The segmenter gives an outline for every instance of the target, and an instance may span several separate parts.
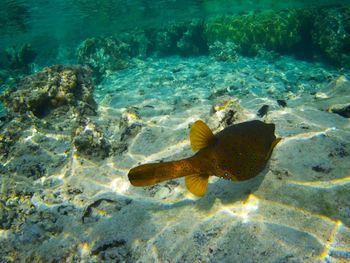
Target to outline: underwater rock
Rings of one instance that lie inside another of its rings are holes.
[[[34,71],[35,64],[33,63],[36,61],[37,55],[36,51],[34,51],[31,45],[27,43],[27,44],[13,46],[6,48],[2,53],[0,49],[0,93],[2,92],[1,88],[15,86],[17,82],[21,79]]]
[[[336,7],[326,8],[320,9],[316,16],[314,23],[314,29],[312,33],[312,37],[315,44],[319,46],[319,47],[328,59],[334,64],[338,66],[350,67],[350,6],[342,6],[340,7]]]
[[[9,229],[15,226],[18,227],[18,225],[23,224],[28,214],[34,213],[34,209],[30,200],[31,196],[12,195],[8,197],[0,199],[0,229]]]
[[[95,159],[104,159],[110,155],[111,146],[109,142],[104,135],[102,129],[93,122],[89,121],[84,125],[80,126],[74,131],[72,141],[77,153],[85,157]]]
[[[34,135],[32,140],[28,140],[25,142],[16,143],[15,147],[12,148],[9,157],[12,157],[6,167],[10,173],[15,173],[28,178],[33,178],[34,180],[52,174],[61,168],[67,162],[67,156],[64,152],[69,152],[69,144],[65,144],[65,147],[61,146],[65,143],[58,140],[48,138],[45,136],[39,134],[35,136]],[[40,143],[39,146],[35,144]]]
[[[18,224],[23,224],[27,216],[34,213],[35,209],[32,205],[31,198],[37,187],[34,186],[32,180],[22,176],[18,176],[8,172],[5,168],[1,173],[0,182],[0,229],[8,229],[14,226],[18,228]]]
[[[28,111],[32,112],[36,117],[41,118],[54,114],[56,109],[64,108],[62,114],[66,115],[68,111],[72,109],[77,115],[94,114],[96,109],[96,104],[93,97],[93,86],[90,75],[90,69],[79,66],[72,66],[56,65],[45,68],[40,72],[26,77],[19,82],[17,86],[7,91],[0,95],[0,101],[10,110],[20,114],[24,114]]]
[[[142,125],[138,123],[132,123],[131,125],[124,128],[121,134],[120,141],[125,141],[131,138],[133,138],[141,131]]]
[[[35,123],[31,118],[24,116],[17,116],[5,124],[0,130],[0,161],[7,164],[5,167],[8,173],[16,174],[28,178],[37,179],[55,172],[67,161],[67,154],[70,150],[70,145],[69,141],[63,139],[65,134],[61,133],[62,137],[55,135],[55,131],[51,130],[51,136],[46,136],[47,131],[43,131],[43,129],[39,122]]]
[[[187,23],[186,31],[182,34],[181,38],[177,41],[176,45],[179,50],[180,54],[180,55],[187,56],[191,56],[195,55],[206,54],[208,50],[208,48],[204,40],[203,35],[203,27],[204,25],[202,20],[192,20],[188,25]]]
[[[5,162],[6,159],[9,155],[13,146],[16,142],[21,137],[22,133],[22,132],[27,126],[20,121],[22,120],[15,120],[10,122],[9,119],[7,122],[3,124],[0,128],[1,133],[0,134],[0,161]]]
[[[82,64],[90,66],[93,70],[97,82],[99,82],[104,74],[108,71],[114,71],[123,69],[127,68],[130,64],[131,47],[126,43],[120,40],[118,40],[112,37],[108,37],[104,38],[91,38],[87,39],[81,43],[78,49],[78,62]]]
[[[33,202],[33,196],[41,193],[45,184],[38,183],[37,179],[44,179],[58,173],[62,167],[68,160],[68,155],[70,151],[70,140],[66,139],[64,133],[56,134],[54,130],[42,132],[45,126],[43,119],[37,119],[34,115],[30,114],[26,115],[13,114],[4,119],[5,123],[0,126],[0,162],[4,165],[1,165],[0,178],[0,230],[8,230],[11,234],[8,241],[10,245],[1,242],[2,252],[2,260],[4,255],[10,256],[13,251],[11,245],[13,241],[12,236],[16,236],[16,242],[22,242],[34,247],[37,242],[41,242],[60,231],[60,227],[55,224],[57,217],[56,215],[51,215],[47,218],[48,211],[41,211]],[[51,194],[45,194],[45,201],[49,200],[54,203],[52,200],[60,200],[59,196],[51,197]],[[53,185],[46,185],[49,188]]]
[[[124,111],[121,118],[119,125],[119,127],[121,130],[120,142],[125,142],[133,138],[141,131],[142,125],[140,122],[141,117],[140,116],[137,108],[133,107],[131,107]]]
[[[114,240],[110,240],[108,241],[104,240],[96,242],[96,244],[92,247],[91,252],[92,255],[97,256],[99,260],[103,260],[105,262],[132,262],[131,259],[131,253],[130,249],[127,245],[125,240],[121,240],[115,239]]]
[[[332,112],[342,116],[346,118],[350,118],[350,103],[346,104],[333,105],[327,110],[330,112]]]
[[[219,125],[218,129],[226,128],[226,127],[231,125],[234,123],[242,121],[244,118],[243,109],[240,104],[238,99],[231,98],[230,99],[220,102],[212,107],[211,112],[212,116],[214,114],[218,117],[219,121]]]
[[[292,9],[287,11],[265,11],[258,13],[254,13],[243,15],[219,16],[210,18],[205,21],[204,31],[204,35],[208,45],[212,45],[217,41],[224,42],[231,42],[237,45],[237,51],[244,55],[252,56],[257,55],[261,49],[268,50],[273,50],[279,52],[283,52],[292,50],[303,41],[303,32],[307,31],[311,20],[312,22],[312,13],[307,10]]]
[[[33,244],[61,231],[61,227],[56,224],[57,216],[48,211],[39,211],[33,203],[33,195],[37,195],[46,187],[51,188],[50,184],[41,185],[38,181],[44,182],[47,178],[60,172],[63,167],[68,161],[71,154],[71,134],[74,127],[79,124],[79,120],[84,116],[95,114],[96,104],[92,95],[93,87],[89,69],[78,66],[67,66],[57,65],[45,69],[41,72],[24,78],[19,82],[15,88],[6,91],[0,95],[2,101],[9,111],[7,115],[3,117],[0,127],[0,162],[5,165],[1,166],[0,189],[0,229],[11,229],[24,243]],[[44,202],[57,203],[62,202],[59,193],[45,194]]]
[[[140,29],[136,29],[117,35],[119,36],[121,41],[125,43],[129,46],[129,54],[131,57],[135,57],[144,58],[151,54],[149,54],[150,42],[146,35],[145,31]]]
[[[95,222],[104,217],[110,215],[119,211],[125,206],[129,204],[132,200],[115,200],[108,198],[99,198],[87,206],[84,211],[81,219],[82,223],[88,223]]]
[[[350,81],[344,76],[340,76],[332,81],[327,85],[314,94],[314,101],[310,103],[314,105],[319,109],[325,111],[337,113],[344,117],[348,116],[350,96]]]
[[[33,63],[37,55],[37,54],[33,49],[29,43],[25,44],[21,45],[23,46],[7,48],[5,51],[5,55],[6,59],[5,65],[10,69],[15,70],[21,70],[28,73],[30,70],[30,64]]]

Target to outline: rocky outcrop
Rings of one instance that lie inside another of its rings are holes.
[[[72,111],[77,114],[81,115],[90,114],[94,114],[96,108],[96,104],[93,98],[93,86],[89,69],[85,67],[56,65],[57,66],[48,67],[37,73],[24,78],[13,88],[8,90],[0,95],[0,101],[11,111],[21,114],[28,112],[33,113],[36,117],[41,118],[47,117],[50,115],[66,115],[68,111]]]
[[[91,38],[87,39],[79,46],[78,51],[78,62],[82,64],[87,65],[92,68],[95,77],[97,82],[99,82],[104,74],[109,71],[112,71],[124,69],[128,67],[131,53],[131,49],[129,44],[117,39],[110,37],[104,38]]]

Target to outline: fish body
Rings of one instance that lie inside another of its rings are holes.
[[[257,116],[261,118],[265,116],[267,113],[269,109],[269,106],[268,105],[264,105],[258,110],[257,115]]]
[[[286,108],[287,104],[285,100],[278,99],[277,102],[279,106],[284,108],[285,106]]]
[[[143,186],[152,185],[163,181],[185,176],[186,185],[190,192],[198,196],[204,196],[207,190],[209,176],[217,176],[229,180],[240,181],[247,180],[256,176],[264,169],[275,145],[281,140],[274,135],[275,128],[275,124],[267,124],[257,120],[245,122],[229,126],[215,135],[211,131],[205,123],[199,120],[194,123],[190,132],[190,138],[192,149],[198,152],[191,157],[181,160],[169,162],[146,164],[132,168],[129,172],[128,176],[132,185],[137,186]]]

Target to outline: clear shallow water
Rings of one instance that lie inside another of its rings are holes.
[[[337,5],[334,1],[165,1],[66,1],[2,1],[0,24],[0,78],[2,109],[0,126],[0,262],[317,262],[346,262],[350,260],[350,178],[350,129],[349,116],[350,90],[349,61],[350,7]],[[282,139],[275,149],[265,169],[251,180],[236,182],[210,177],[207,194],[200,199],[189,192],[182,178],[147,187],[132,187],[127,176],[130,168],[143,163],[181,159],[193,155],[189,140],[189,128],[197,119],[203,119],[215,133],[233,124],[256,119],[276,125],[276,136]],[[258,114],[263,105],[268,109],[264,117]]]
[[[1,9],[0,31],[2,38],[0,45],[1,48],[26,41],[35,42],[39,49],[44,47],[44,43],[53,47],[62,44],[71,45],[82,41],[88,37],[100,35],[113,35],[124,30],[132,30],[136,27],[140,28],[147,27],[156,27],[176,21],[185,21],[189,18],[202,18],[213,15],[233,14],[273,9],[275,10],[288,8],[319,7],[340,4],[349,4],[349,1],[331,1],[327,0],[317,1],[276,1],[272,0],[256,1],[242,1],[238,0],[220,1],[211,0],[201,1],[153,1],[143,0],[121,1],[104,0],[98,2],[90,0],[66,1],[55,0],[51,1],[23,0],[3,0],[0,4]]]

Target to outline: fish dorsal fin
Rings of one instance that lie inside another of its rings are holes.
[[[214,140],[214,136],[212,132],[208,126],[202,121],[201,120],[197,120],[192,126],[190,132],[190,139],[192,150],[195,151],[202,149],[211,144]]]
[[[270,157],[274,148],[282,139],[283,138],[277,138],[272,142],[271,147],[265,159],[266,160],[268,160]]]
[[[185,181],[187,189],[193,194],[199,197],[201,197],[205,195],[207,191],[208,185],[208,180],[209,176],[208,175],[194,174],[185,177]]]

